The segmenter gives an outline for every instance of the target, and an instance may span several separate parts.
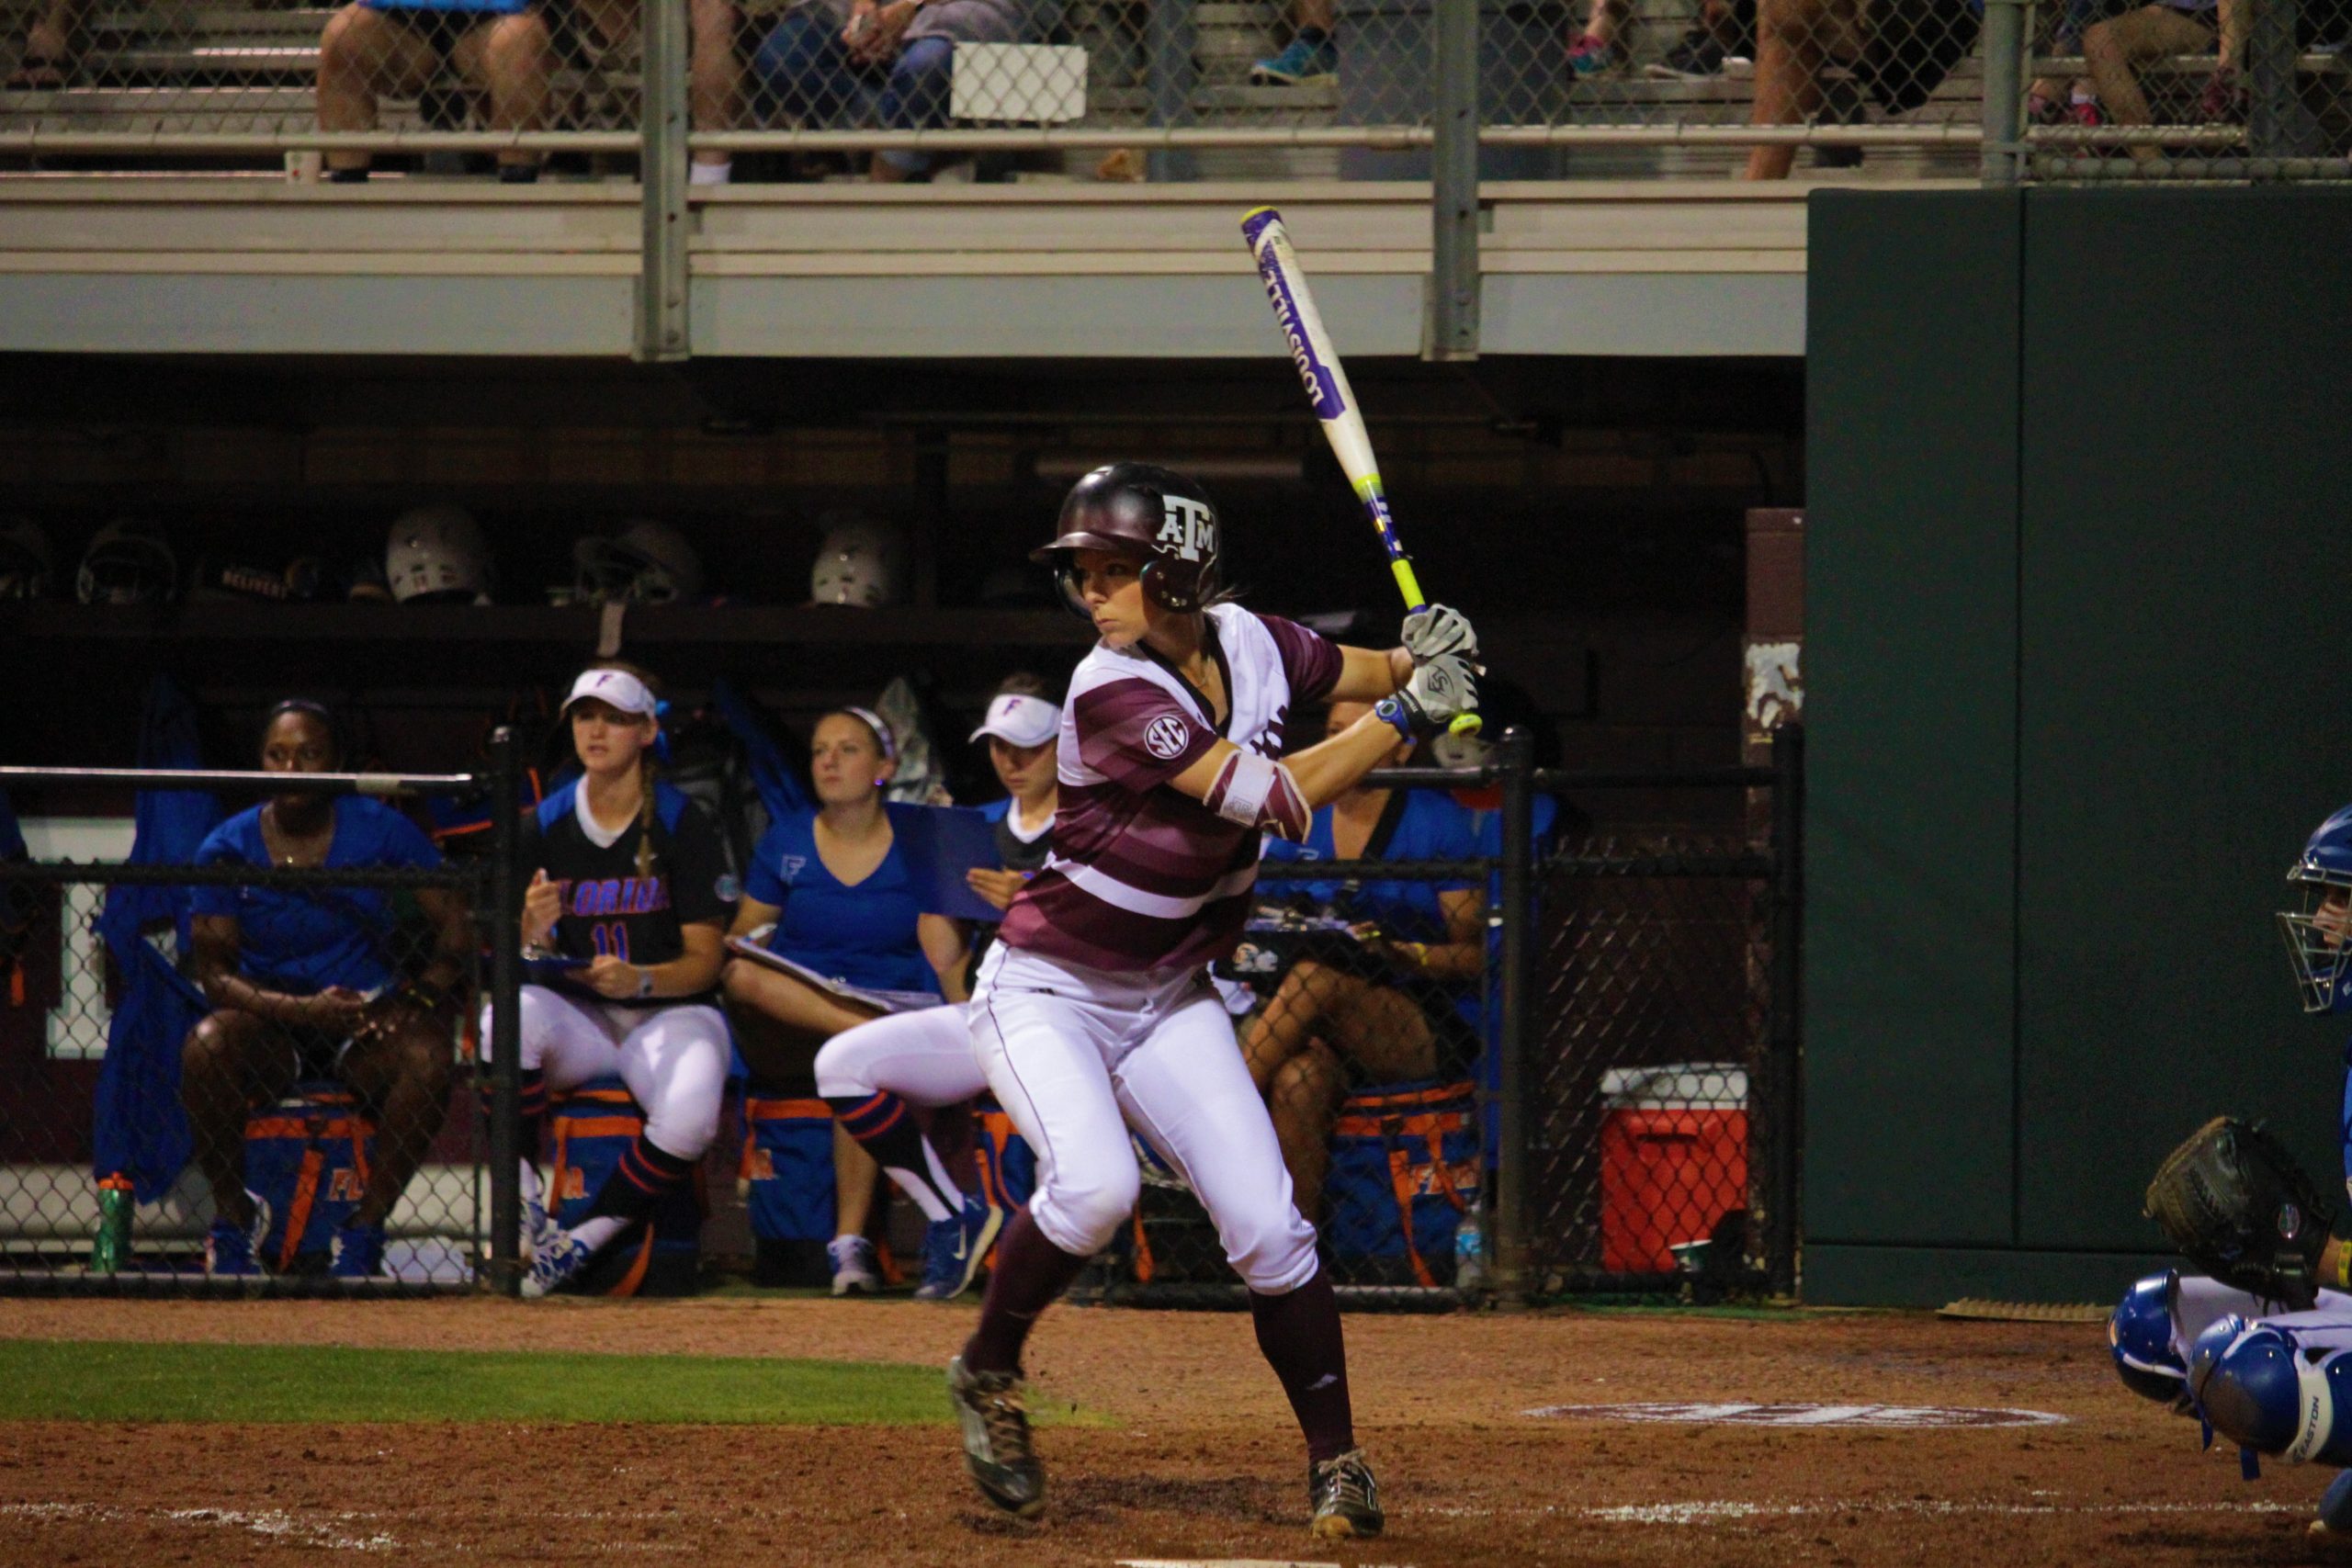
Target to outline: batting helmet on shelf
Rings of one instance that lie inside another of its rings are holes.
[[[47,598],[51,586],[54,560],[46,533],[36,522],[17,516],[0,523],[0,600],[25,600]]]
[[[117,605],[168,603],[175,595],[177,581],[176,558],[154,525],[121,518],[104,526],[93,537],[84,554],[76,574],[76,596],[82,604]]]
[[[389,534],[384,570],[393,598],[399,602],[459,602],[489,604],[492,574],[489,552],[479,525],[466,510],[453,505],[431,505],[412,509],[395,521]]]
[[[575,574],[569,603],[597,604],[608,603],[664,604],[698,597],[705,580],[698,553],[675,528],[655,521],[636,520],[623,524],[615,533],[584,535],[573,546]]]
[[[899,596],[899,579],[904,555],[903,536],[893,526],[854,513],[828,513],[818,520],[827,525],[811,572],[810,602],[876,607],[894,603]]]
[[[1214,598],[1221,586],[1218,519],[1214,501],[1200,484],[1170,469],[1142,463],[1115,463],[1093,470],[1076,482],[1062,505],[1055,540],[1032,554],[1031,558],[1057,568],[1064,597],[1075,610],[1086,615],[1070,558],[1075,552],[1092,549],[1118,554],[1141,561],[1140,578],[1147,597],[1166,611],[1194,612]]]

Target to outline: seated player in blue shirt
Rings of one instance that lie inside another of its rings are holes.
[[[216,1217],[208,1238],[208,1271],[227,1277],[257,1273],[256,1245],[269,1225],[266,1209],[243,1183],[244,1125],[249,1110],[272,1102],[301,1077],[335,1077],[354,1092],[379,1125],[378,1145],[360,1202],[334,1238],[330,1271],[338,1278],[368,1278],[380,1270],[385,1220],[442,1126],[451,1082],[453,1033],[473,944],[463,899],[447,889],[417,888],[414,899],[434,928],[435,949],[420,973],[408,976],[392,942],[397,919],[388,889],[343,887],[296,889],[214,884],[197,886],[191,897],[195,976],[214,1010],[184,1042],[181,1089],[198,1164],[211,1189]],[[228,818],[203,840],[196,863],[346,869],[438,865],[440,857],[421,829],[384,803],[360,795],[284,795]],[[332,717],[321,704],[289,698],[267,715],[260,765],[269,773],[329,773],[342,761]]]
[[[1331,1126],[1351,1082],[1395,1082],[1466,1071],[1477,1055],[1476,983],[1485,969],[1485,899],[1476,886],[1413,881],[1344,883],[1285,875],[1289,863],[1324,860],[1469,860],[1481,853],[1474,815],[1443,792],[1359,787],[1317,811],[1303,844],[1267,838],[1259,888],[1268,900],[1303,895],[1355,920],[1358,946],[1342,955],[1300,957],[1287,966],[1272,995],[1241,1032],[1241,1045],[1253,1079],[1268,1101],[1301,1213],[1312,1219],[1319,1213]],[[1338,735],[1368,711],[1368,704],[1337,703],[1331,707],[1326,734]],[[1401,765],[1413,752],[1404,742],[1385,765]]]
[[[811,774],[817,807],[777,819],[753,853],[733,932],[872,998],[856,1001],[747,959],[732,959],[721,976],[741,1050],[755,1078],[774,1083],[808,1075],[815,1050],[834,1034],[887,1013],[967,998],[966,936],[953,919],[922,912],[894,833],[892,817],[910,808],[889,805],[883,794],[896,765],[896,744],[886,722],[866,709],[844,708],[823,715],[811,737]],[[865,1233],[880,1166],[836,1122],[837,1235],[829,1246],[835,1295],[871,1293],[881,1282]]]

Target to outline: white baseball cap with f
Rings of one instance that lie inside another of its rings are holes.
[[[589,669],[579,675],[562,706],[567,713],[578,702],[589,699],[600,701],[622,713],[647,718],[658,717],[662,706],[645,682],[627,671],[606,668]]]
[[[973,743],[993,735],[1015,746],[1026,748],[1040,745],[1058,734],[1060,706],[1040,696],[1011,692],[993,698],[983,722],[968,738]]]

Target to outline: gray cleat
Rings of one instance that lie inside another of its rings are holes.
[[[1328,1539],[1366,1538],[1380,1535],[1385,1517],[1379,1505],[1376,1482],[1363,1450],[1358,1448],[1322,1462],[1310,1462],[1308,1483],[1312,1517],[1309,1529],[1314,1537]]]
[[[998,1507],[1024,1518],[1038,1517],[1045,1508],[1045,1476],[1033,1446],[1023,1402],[1023,1381],[1014,1372],[969,1372],[959,1355],[948,1367],[948,1389],[962,1427],[967,1470],[984,1496]]]

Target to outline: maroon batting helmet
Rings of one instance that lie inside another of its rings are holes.
[[[1219,588],[1219,523],[1214,502],[1200,484],[1170,469],[1148,464],[1122,462],[1097,468],[1078,480],[1062,505],[1055,540],[1032,554],[1032,558],[1057,567],[1065,597],[1083,613],[1070,558],[1075,551],[1090,549],[1114,553],[1142,562],[1139,575],[1147,597],[1166,611],[1194,612],[1214,598]]]

